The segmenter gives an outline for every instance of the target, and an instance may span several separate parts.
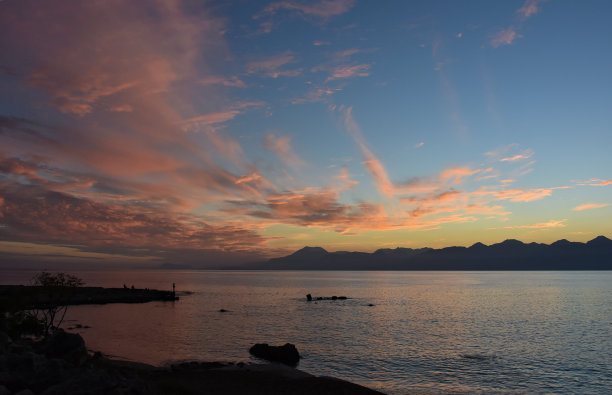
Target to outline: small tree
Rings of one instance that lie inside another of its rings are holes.
[[[32,286],[42,287],[38,306],[33,311],[34,315],[44,325],[44,335],[47,336],[50,330],[59,327],[64,319],[68,308],[69,302],[76,288],[85,284],[82,280],[76,276],[60,272],[55,274],[44,271],[35,275],[32,280]]]

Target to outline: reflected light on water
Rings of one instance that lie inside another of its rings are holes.
[[[76,306],[69,309],[67,327],[77,323],[92,327],[80,331],[89,347],[117,357],[156,364],[174,360],[193,359],[227,361],[254,361],[247,351],[253,343],[295,344],[303,356],[298,368],[317,375],[332,375],[391,393],[422,391],[485,392],[575,392],[604,393],[612,387],[612,369],[608,361],[612,345],[609,334],[612,327],[612,273],[608,272],[212,272],[83,272],[78,274],[90,285],[122,287],[123,283],[141,288],[170,289],[175,281],[179,293],[190,290],[176,303],[119,304],[96,306]],[[347,300],[305,302],[308,292],[315,296],[347,295]]]

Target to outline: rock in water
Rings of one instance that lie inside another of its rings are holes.
[[[299,353],[295,345],[288,343],[282,346],[270,346],[264,343],[265,344],[256,344],[250,348],[249,352],[256,357],[270,361],[282,363],[291,366],[295,366],[298,364],[300,357]]]

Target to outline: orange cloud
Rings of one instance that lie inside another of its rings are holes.
[[[607,180],[593,179],[588,183],[578,184],[580,185],[599,186],[603,186],[612,185],[612,180]]]
[[[528,229],[547,229],[551,228],[566,227],[565,223],[568,219],[564,219],[560,220],[551,220],[547,222],[539,223],[528,225],[509,226],[503,227],[506,229],[513,229],[517,228]]]
[[[462,182],[464,177],[470,176],[482,171],[482,169],[477,169],[473,170],[467,167],[458,167],[454,168],[450,168],[446,169],[440,174],[439,178],[444,181],[448,181],[452,179],[454,184],[458,184]]]
[[[573,210],[576,211],[581,211],[591,209],[602,208],[610,205],[605,203],[603,204],[591,203],[587,203],[574,207]]]

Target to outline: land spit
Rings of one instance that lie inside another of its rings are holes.
[[[37,286],[11,285],[0,285],[0,306],[18,306],[28,308],[36,308],[43,307],[50,302],[57,302],[61,297],[61,304],[68,305],[101,304],[116,303],[144,303],[154,301],[174,301],[179,299],[173,291],[146,289],[124,288],[80,287],[63,289],[61,294],[50,292],[48,288]]]

